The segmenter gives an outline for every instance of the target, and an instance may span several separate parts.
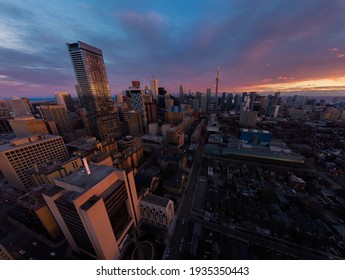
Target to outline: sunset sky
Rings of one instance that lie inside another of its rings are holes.
[[[205,92],[207,88],[215,89],[215,80],[218,64],[221,72],[219,87],[221,92],[260,91],[332,90],[345,91],[345,1],[341,0],[187,0],[114,0],[94,1],[86,0],[32,1],[0,0],[0,98],[15,96],[50,96],[57,91],[69,91],[72,95],[76,95],[74,88],[76,81],[66,46],[66,42],[83,41],[102,50],[105,61],[112,94],[117,94],[128,87],[132,80],[139,80],[145,87],[153,75],[170,93],[178,92],[179,85],[183,84],[185,88]]]

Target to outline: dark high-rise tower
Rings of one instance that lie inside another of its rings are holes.
[[[220,75],[220,70],[218,65],[218,67],[216,79],[216,85],[215,98],[216,100],[215,99],[216,109],[218,106],[218,86]]]
[[[87,114],[86,121],[88,133],[102,140],[112,138],[116,139],[121,137],[120,125],[118,115],[114,110],[114,107],[111,98],[109,85],[105,66],[101,50],[80,41],[73,43],[67,43],[67,47],[71,58],[78,84],[76,88],[77,93],[80,100],[81,106],[85,108]]]

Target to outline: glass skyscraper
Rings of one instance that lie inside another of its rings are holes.
[[[102,51],[81,41],[77,41],[76,43],[67,43],[67,47],[71,58],[78,84],[76,86],[76,90],[82,107],[84,107],[86,112],[86,128],[89,134],[98,138],[101,140],[112,139],[117,139],[121,137],[121,132],[118,114],[114,109],[113,103],[111,99],[109,84],[103,57]]]

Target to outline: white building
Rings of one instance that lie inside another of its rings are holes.
[[[166,229],[168,229],[173,219],[174,213],[174,204],[172,200],[151,194],[147,194],[141,199],[140,204],[141,218],[142,216],[143,221],[149,224]]]

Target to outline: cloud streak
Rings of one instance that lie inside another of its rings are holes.
[[[217,64],[221,65],[220,91],[246,90],[246,88],[271,89],[284,81],[284,88],[295,88],[297,82],[327,79],[331,82],[343,76],[345,34],[344,1],[308,0],[297,1],[281,0],[245,1],[241,0],[220,0],[216,1],[196,0],[186,2],[179,0],[167,3],[160,0],[134,1],[104,1],[101,6],[98,1],[77,1],[41,2],[29,1],[2,1],[0,15],[0,77],[6,76],[7,83],[1,78],[0,97],[4,95],[51,95],[53,90],[69,90],[75,95],[73,87],[76,82],[65,43],[80,40],[102,49],[113,95],[128,87],[132,80],[139,80],[145,85],[149,84],[152,72],[157,77],[161,86],[165,86],[170,92],[177,92],[181,82],[192,89],[203,91],[207,88],[214,86]],[[30,92],[31,84],[35,90]],[[342,86],[336,82],[333,86]]]

